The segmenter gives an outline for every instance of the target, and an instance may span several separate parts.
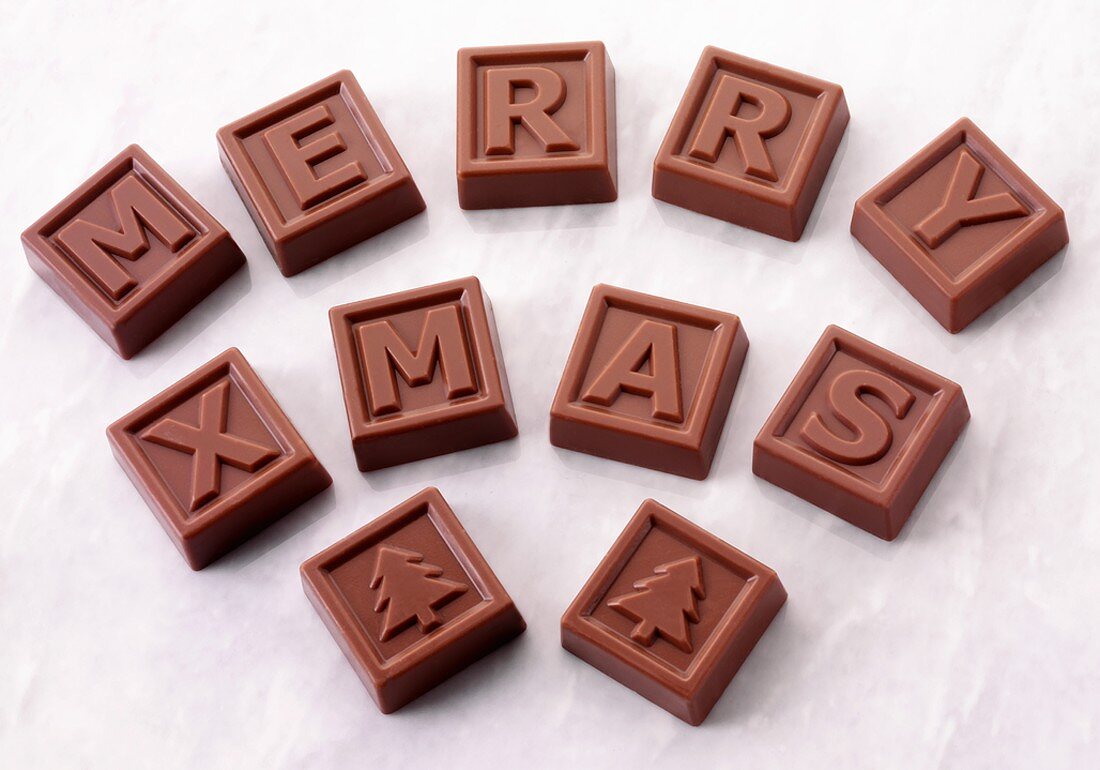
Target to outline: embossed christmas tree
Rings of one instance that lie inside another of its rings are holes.
[[[693,652],[688,622],[697,623],[699,619],[697,600],[705,598],[700,557],[693,556],[659,565],[654,568],[654,574],[633,584],[634,592],[610,599],[609,606],[637,623],[630,634],[634,641],[646,646],[652,645],[658,633],[667,641],[686,653]]]
[[[379,591],[374,608],[375,613],[385,611],[380,639],[387,641],[415,622],[423,635],[439,626],[442,622],[436,610],[467,591],[467,585],[442,578],[442,567],[424,563],[422,554],[387,544],[379,549],[377,561],[369,586]]]

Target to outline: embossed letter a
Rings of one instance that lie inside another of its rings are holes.
[[[683,418],[677,335],[675,325],[645,319],[637,328],[582,395],[582,400],[603,406],[611,406],[622,392],[649,397],[652,403],[653,418],[682,422]],[[641,371],[648,361],[649,373]]]
[[[410,387],[425,385],[433,381],[437,363],[441,370],[448,400],[476,393],[478,388],[463,324],[457,306],[448,305],[431,309],[426,313],[415,352],[408,348],[390,321],[384,320],[364,324],[356,330],[362,357],[367,397],[372,413],[379,416],[400,411],[402,407],[395,374],[399,374]]]

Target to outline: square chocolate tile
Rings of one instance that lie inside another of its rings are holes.
[[[567,650],[692,725],[702,723],[786,600],[787,594],[774,571],[653,500],[645,500],[562,618],[562,644]]]
[[[753,473],[881,538],[891,540],[897,536],[970,416],[961,386],[838,327],[828,327],[761,430],[754,443]]]
[[[232,347],[110,426],[106,431],[114,454],[171,539],[193,569],[199,570],[329,486],[332,480],[239,350]]]
[[[398,709],[524,631],[525,624],[517,608],[439,491],[430,487],[303,563],[301,571],[305,592],[383,714]]]
[[[705,48],[655,160],[652,193],[654,198],[787,240],[798,241],[806,225],[850,117],[842,88],[837,85],[713,47]]]
[[[217,132],[222,162],[283,274],[290,277],[425,210],[425,205],[409,171],[353,74],[345,69],[222,128]]]
[[[860,198],[855,205],[851,227],[852,234],[950,333],[959,332],[1069,243],[1064,212],[972,122],[964,117]]]
[[[557,446],[697,479],[708,475],[748,347],[748,339],[736,315],[600,284],[593,289],[551,409],[550,439]]]
[[[490,303],[476,277],[461,279],[331,308],[330,319],[353,446],[360,471],[372,470],[513,438],[518,432]]]
[[[245,263],[243,255],[223,226],[137,145],[130,145],[21,235],[29,265],[103,339],[124,359],[131,358],[189,311]]]
[[[608,202],[617,199],[614,71],[602,42],[467,48],[458,51],[457,166],[459,205],[464,209],[477,209]]]

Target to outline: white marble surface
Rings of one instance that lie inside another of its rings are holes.
[[[1100,503],[1096,490],[1098,297],[1100,66],[1093,37],[1100,6],[1090,2],[922,3],[908,11],[889,3],[634,3],[614,9],[590,2],[448,4],[428,12],[415,4],[190,2],[4,3],[0,42],[5,108],[0,114],[2,284],[0,405],[0,767],[179,768],[676,766],[690,760],[739,767],[1085,767],[1099,763]],[[702,728],[692,729],[561,650],[557,631],[560,614],[641,500],[651,495],[778,570],[791,599]],[[395,715],[380,716],[301,592],[299,562],[430,483],[442,489],[528,619],[526,635]],[[898,541],[887,544],[752,477],[750,441],[826,323],[839,323],[962,383],[974,418]],[[547,443],[547,411],[590,285],[602,281],[730,310],[742,316],[752,345],[712,477],[700,483],[554,449]],[[334,476],[335,487],[201,574],[188,570],[113,459],[103,433],[106,424],[232,344],[243,350]],[[493,299],[522,435],[516,441],[362,476],[352,461],[326,313],[331,305],[467,274],[478,274]],[[962,114],[968,114],[1066,209],[1073,243],[965,333],[950,337],[847,233],[854,198]],[[234,233],[250,264],[131,363],[116,358],[25,265],[19,232],[128,142],[138,141]],[[712,43],[842,83],[854,117],[803,240],[792,245],[654,202],[649,193],[651,161],[702,47]],[[427,213],[290,281],[280,276],[217,160],[214,130],[234,118],[344,66],[356,72],[429,202]],[[610,205],[464,213],[457,206],[453,165],[455,50],[462,45],[589,39],[604,39],[617,72],[620,201]]]

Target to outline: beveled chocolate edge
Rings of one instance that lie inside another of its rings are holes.
[[[728,364],[738,331],[742,326],[738,316],[722,311],[647,294],[605,284],[597,284],[592,290],[581,319],[551,407],[551,416],[590,424],[650,440],[659,438],[662,442],[693,450],[699,449],[705,433],[708,421],[714,410],[722,377]],[[655,316],[655,303],[674,306],[671,309],[693,320],[697,326],[702,322],[714,324],[712,338],[692,403],[686,406],[687,417],[682,427],[677,428],[654,421],[645,421],[599,410],[580,407],[573,403],[590,365],[592,351],[597,341],[609,303],[616,300],[635,307],[631,311],[657,318],[667,318],[668,312]],[[591,335],[584,335],[586,319],[598,313]],[[659,436],[651,435],[650,430],[659,432]]]
[[[476,275],[403,291],[333,307],[329,313],[341,385],[351,436],[354,441],[401,433],[439,422],[438,411],[397,415],[381,421],[369,419],[359,351],[351,332],[357,315],[368,312],[384,313],[391,308],[398,312],[410,301],[427,305],[432,302],[454,301],[453,295],[460,294],[458,300],[467,312],[466,323],[475,348],[473,355],[479,378],[480,396],[455,404],[440,404],[440,409],[447,409],[447,421],[467,418],[510,406],[503,379],[503,360],[499,358],[492,340],[492,331],[487,310],[487,298]],[[487,365],[486,355],[492,356],[494,366]],[[348,399],[352,386],[356,395],[354,400]]]
[[[831,123],[845,100],[843,89],[840,85],[712,46],[706,46],[692,73],[654,160],[654,171],[660,168],[734,191],[748,193],[771,204],[794,208],[809,178],[816,157],[826,140]],[[693,95],[696,80],[706,76],[711,69],[718,69],[718,62],[724,62],[731,72],[743,72],[766,84],[771,83],[812,96],[816,90],[816,106],[794,154],[786,183],[781,188],[755,183],[710,168],[687,162],[677,156],[676,148],[684,143],[706,95],[706,88]]]
[[[885,507],[896,497],[943,423],[951,404],[957,399],[966,400],[961,385],[836,325],[829,325],[815,344],[754,440],[753,451],[763,450],[787,462],[806,469],[846,492],[876,505]],[[929,406],[880,484],[875,484],[846,471],[842,465],[794,447],[782,440],[781,436],[816,384],[832,356],[843,347],[859,359],[871,364],[906,384],[917,384],[933,392]]]
[[[1044,229],[1065,218],[1064,211],[983,132],[968,117],[962,117],[876,184],[855,202],[853,220],[861,214],[887,236],[896,248],[911,260],[924,278],[949,297],[955,297],[990,279],[991,275],[1013,260],[1028,243],[1040,237]],[[960,145],[964,145],[978,156],[1004,183],[1029,206],[1035,216],[1023,226],[982,255],[956,278],[949,273],[921,247],[914,244],[912,235],[882,207]],[[867,249],[877,260],[882,262],[874,252]]]
[[[411,173],[352,72],[344,69],[318,81],[230,123],[218,130],[217,139],[223,164],[250,213],[272,241],[268,247],[274,252],[274,244],[282,244],[353,209],[365,198],[374,198],[413,180]],[[291,222],[285,221],[266,184],[243,145],[243,137],[261,129],[272,122],[274,113],[292,114],[338,91],[345,100],[350,112],[359,118],[357,125],[363,131],[381,166],[390,169],[387,173],[358,185],[320,204]]]
[[[459,178],[491,176],[505,172],[509,174],[530,173],[556,173],[561,171],[610,169],[617,182],[610,133],[614,128],[608,113],[614,108],[609,102],[616,95],[607,88],[605,73],[613,69],[604,43],[595,40],[571,43],[505,46],[469,47],[459,49],[457,57],[458,80],[457,91],[457,112],[459,123],[467,122],[473,131],[456,131],[456,171]],[[463,121],[464,97],[473,99],[473,107],[476,113],[476,70],[479,58],[492,58],[504,61],[517,56],[522,60],[540,61],[551,55],[585,61],[588,86],[587,113],[593,118],[588,123],[590,152],[583,154],[486,161],[477,159],[476,147],[477,115]],[[596,110],[596,104],[603,102],[605,110]]]
[[[261,482],[266,487],[290,476],[314,462],[326,476],[329,476],[308,445],[238,348],[231,347],[163,390],[107,427],[107,437],[129,476],[158,519],[180,538],[190,539],[233,512],[242,499],[250,497],[254,486]],[[284,453],[258,472],[263,478],[250,478],[223,496],[218,497],[193,516],[186,516],[160,473],[141,448],[135,432],[224,377],[232,379]]]
[[[160,295],[163,286],[201,259],[202,255],[223,240],[231,240],[229,232],[156,161],[137,144],[130,144],[90,176],[22,233],[23,247],[33,250],[40,260],[51,268],[50,277],[35,270],[97,333],[110,335],[113,329],[143,310]],[[131,169],[197,232],[195,238],[174,255],[174,262],[131,292],[119,303],[112,302],[92,283],[90,278],[49,237],[84,207],[100,196]],[[81,309],[73,305],[77,294],[81,298]],[[244,264],[243,253],[239,263]]]
[[[339,631],[357,663],[356,668],[366,673],[376,687],[411,670],[443,650],[456,639],[510,611],[514,611],[525,629],[525,624],[514,602],[437,487],[428,487],[301,563],[300,573],[307,592],[311,591],[332,622],[331,631]],[[482,601],[390,658],[383,658],[375,648],[360,621],[347,604],[343,593],[329,574],[333,569],[421,516],[431,516],[433,525],[482,597]]]
[[[750,613],[753,603],[765,594],[770,583],[780,581],[776,572],[712,533],[650,498],[643,501],[562,616],[561,625],[590,643],[610,651],[634,669],[685,699],[694,695],[736,638],[739,627]],[[678,669],[590,618],[593,607],[606,593],[647,535],[656,526],[664,527],[680,537],[685,545],[704,552],[742,579],[746,583],[693,658],[687,670]]]

